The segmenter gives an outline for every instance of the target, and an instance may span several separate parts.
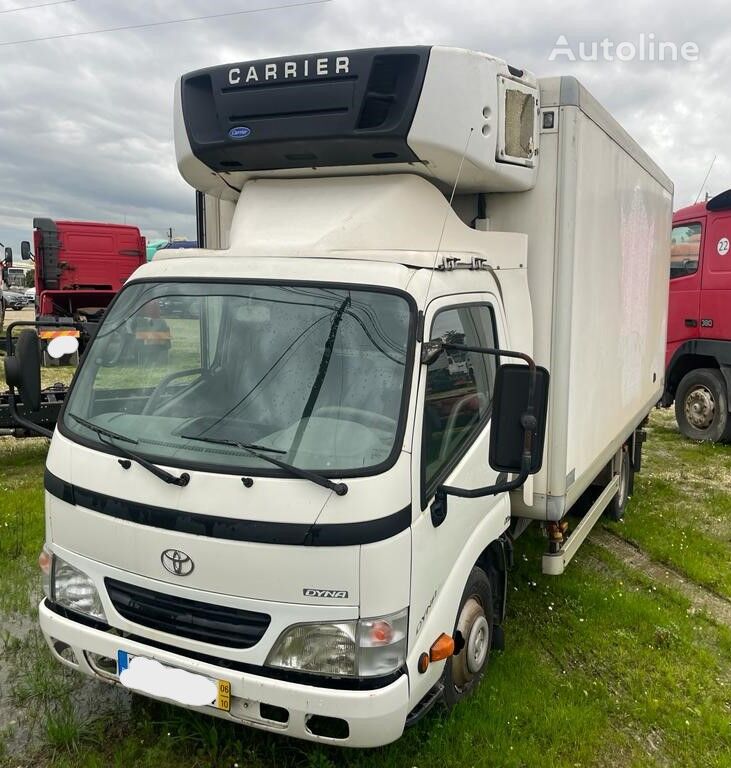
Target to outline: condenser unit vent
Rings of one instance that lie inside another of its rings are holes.
[[[502,112],[500,124],[500,135],[498,145],[498,161],[533,167],[537,144],[537,126],[538,104],[536,90],[505,78],[499,78],[500,104]]]

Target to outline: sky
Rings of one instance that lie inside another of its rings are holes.
[[[0,0],[0,241],[18,253],[21,239],[30,239],[33,216],[136,224],[148,238],[163,237],[171,226],[176,236],[195,237],[194,192],[177,173],[172,136],[174,83],[182,73],[213,65],[293,54],[387,45],[445,44],[485,51],[542,76],[568,74],[578,77],[675,182],[675,209],[691,203],[698,197],[731,188],[731,59],[731,8],[726,0],[708,0],[690,5],[672,0],[601,3],[572,0],[524,0],[520,4],[478,0],[78,0]],[[658,60],[659,42],[689,47],[675,60]],[[215,18],[166,23],[216,14]],[[645,41],[645,56],[639,56],[641,35]]]

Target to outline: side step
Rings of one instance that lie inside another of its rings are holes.
[[[587,537],[597,521],[619,489],[619,475],[615,475],[557,552],[545,553],[542,560],[542,570],[544,574],[553,575],[559,575],[563,573],[566,567]]]
[[[406,719],[405,727],[409,727],[413,725],[423,718],[434,706],[441,698],[444,690],[444,686],[440,680],[438,683],[433,686],[408,715]]]

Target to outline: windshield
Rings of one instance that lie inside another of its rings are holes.
[[[107,451],[110,444],[73,415],[136,442],[135,451],[160,464],[233,472],[248,469],[277,474],[282,470],[234,443],[256,446],[258,451],[300,468],[335,474],[366,471],[386,462],[395,451],[407,369],[411,314],[409,303],[403,296],[383,291],[287,284],[144,282],[126,287],[106,316],[85,358],[65,408],[63,431]]]

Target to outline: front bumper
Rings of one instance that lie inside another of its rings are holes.
[[[395,741],[403,733],[409,704],[408,676],[404,674],[387,686],[372,690],[336,690],[263,677],[206,663],[93,628],[57,614],[49,608],[44,599],[39,608],[40,625],[52,652],[62,662],[86,674],[120,685],[115,675],[101,674],[90,665],[87,652],[115,659],[120,648],[131,654],[155,659],[163,664],[216,679],[227,679],[231,685],[231,709],[229,713],[211,706],[190,708],[232,721],[269,731],[317,742],[353,747],[376,747]],[[347,737],[341,739],[314,733],[314,716],[347,721]],[[272,706],[287,711],[287,722],[280,722],[265,717]],[[57,642],[70,646],[76,662],[61,658],[55,647]]]

